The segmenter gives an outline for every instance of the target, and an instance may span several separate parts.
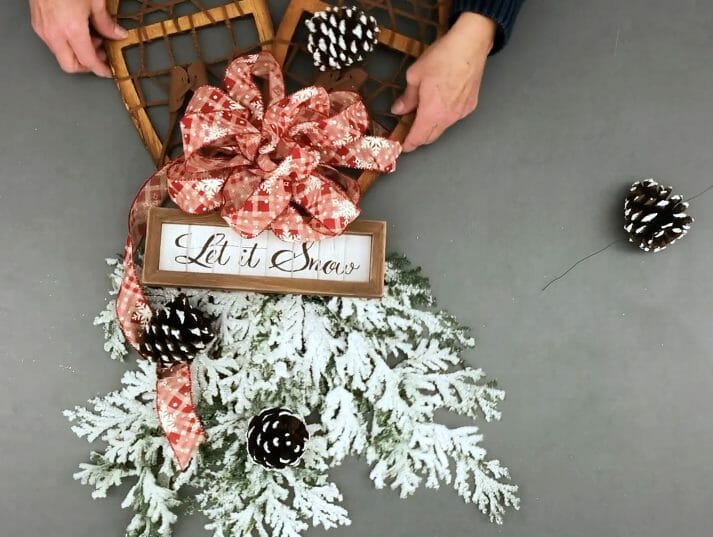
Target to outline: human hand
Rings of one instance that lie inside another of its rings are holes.
[[[431,46],[411,65],[406,74],[407,87],[404,93],[392,106],[392,113],[402,115],[416,110],[416,116],[409,133],[403,143],[404,151],[409,152],[422,145],[432,143],[449,127],[475,110],[486,60],[493,46],[496,32],[496,22],[479,14],[466,12],[461,15],[451,29]]]
[[[111,71],[107,63],[106,54],[102,48],[103,38],[112,39],[123,39],[128,33],[114,21],[109,14],[106,5],[106,0],[29,0],[33,29],[51,50],[63,70],[68,73],[79,73],[92,72],[101,77],[111,77]],[[90,34],[90,22],[92,27],[101,37],[95,37]]]

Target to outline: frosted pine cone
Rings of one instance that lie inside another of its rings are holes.
[[[686,212],[689,204],[679,195],[670,196],[672,188],[663,186],[652,179],[634,182],[625,201],[625,229],[629,234],[629,241],[636,244],[643,250],[656,252],[662,250],[687,233],[693,220]]]
[[[190,363],[201,350],[205,349],[207,345],[214,337],[210,319],[191,306],[185,294],[180,294],[162,309],[154,314],[144,334],[143,340],[140,346],[140,353],[146,358],[158,364],[162,367],[168,367],[181,363]]]
[[[308,431],[303,420],[285,408],[274,408],[265,411],[252,418],[248,427],[247,441],[248,451],[252,459],[257,463],[268,468],[280,469],[298,464],[304,452],[305,444],[309,437]]]
[[[375,18],[354,7],[331,7],[316,13],[305,22],[309,31],[307,51],[312,55],[314,65],[322,71],[329,69],[342,69],[364,60],[364,56],[373,51],[378,41],[377,36],[379,32],[378,24]]]

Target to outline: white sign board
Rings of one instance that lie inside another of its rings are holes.
[[[240,289],[273,292],[359,296],[381,296],[383,289],[385,238],[385,223],[370,221],[354,222],[342,236],[315,242],[295,243],[281,241],[271,232],[267,231],[252,239],[244,238],[234,231],[217,215],[191,216],[174,209],[155,208],[151,210],[147,232],[143,279],[145,284],[230,289]]]

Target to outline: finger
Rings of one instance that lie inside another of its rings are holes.
[[[402,144],[404,152],[409,152],[414,150],[419,146],[431,143],[437,139],[444,131],[448,125],[444,120],[444,113],[426,99],[421,99],[421,104],[417,110],[416,117],[408,135]]]
[[[81,65],[68,42],[64,41],[59,41],[49,44],[50,48],[55,55],[62,70],[67,73],[81,73],[88,72],[88,70],[85,66]]]
[[[92,4],[91,22],[96,31],[103,36],[109,39],[123,39],[127,37],[128,33],[125,29],[118,25],[110,15],[106,7],[106,0],[95,0]]]
[[[107,77],[111,77],[111,71],[105,61],[101,59],[96,48],[94,47],[87,26],[87,28],[74,33],[70,38],[70,42],[79,63],[87,67],[98,76]]]
[[[104,39],[100,37],[92,37],[92,44],[97,52],[98,57],[104,62],[107,63],[107,54],[104,48]]]
[[[404,92],[394,103],[391,109],[392,114],[401,115],[409,113],[418,107],[419,99],[419,86],[414,84],[408,84]]]

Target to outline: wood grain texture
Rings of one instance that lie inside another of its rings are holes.
[[[241,0],[221,6],[202,11],[131,29],[125,39],[106,42],[107,55],[120,94],[127,110],[143,142],[157,166],[161,165],[162,158],[169,140],[162,141],[148,114],[145,102],[141,99],[134,76],[128,70],[125,54],[127,48],[145,44],[161,39],[169,39],[175,35],[225,23],[231,20],[249,17],[253,19],[259,40],[267,49],[274,38],[274,30],[266,0]],[[113,16],[118,13],[120,0],[108,0],[108,7]]]
[[[352,222],[343,235],[369,235],[371,239],[370,271],[368,282],[354,282],[292,278],[166,271],[159,269],[161,244],[162,224],[183,224],[228,227],[227,223],[216,213],[198,216],[186,214],[177,209],[159,207],[150,209],[146,237],[142,283],[148,286],[164,286],[253,291],[257,292],[376,298],[383,296],[384,287],[386,242],[386,223],[381,221],[371,221],[363,220]]]

